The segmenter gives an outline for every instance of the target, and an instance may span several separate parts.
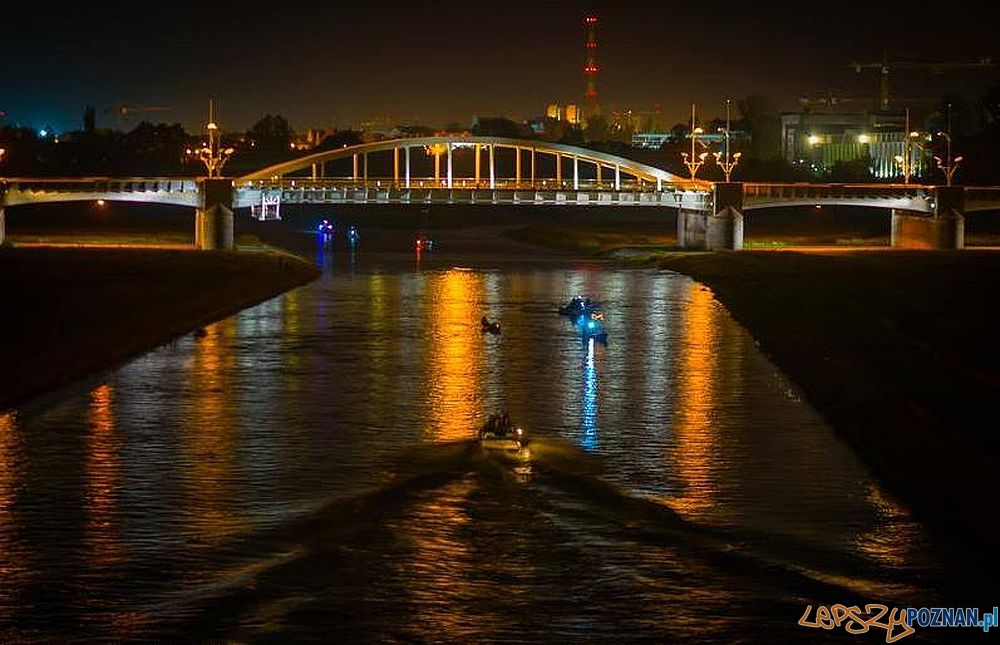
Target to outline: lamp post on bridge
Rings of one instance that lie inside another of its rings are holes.
[[[946,177],[946,185],[951,186],[954,173],[956,172],[959,163],[964,159],[961,155],[952,159],[951,152],[951,137],[949,133],[942,131],[936,134],[946,139],[946,158],[943,162],[940,156],[934,156],[935,161]]]
[[[703,133],[703,129],[695,126],[696,120],[696,104],[692,102],[691,125],[691,150],[690,155],[686,152],[682,152],[682,156],[684,160],[684,164],[688,169],[690,173],[690,178],[694,181],[698,170],[705,162],[708,152],[703,152],[696,155],[695,147],[698,136]]]
[[[214,101],[209,102],[209,121],[206,127],[208,134],[208,143],[195,151],[199,159],[205,164],[209,178],[216,178],[221,176],[221,169],[234,151],[232,147],[221,148],[221,134],[218,126],[214,120]]]
[[[740,152],[735,153],[731,160],[730,153],[730,108],[731,102],[728,98],[726,101],[726,126],[724,131],[725,143],[725,161],[721,161],[722,153],[718,152],[713,153],[716,163],[724,172],[726,184],[730,182],[731,173],[737,166],[742,153]],[[692,172],[692,179],[694,177]]]
[[[917,141],[923,136],[921,132],[910,130],[910,116],[909,107],[906,110],[906,121],[903,144],[903,155],[895,155],[894,159],[900,166],[903,173],[904,184],[909,184],[910,180],[914,173],[914,167],[919,168],[922,166],[922,161],[925,150],[923,144]],[[920,154],[916,165],[913,160],[913,151],[914,147]]]

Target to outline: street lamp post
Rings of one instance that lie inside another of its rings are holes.
[[[946,142],[946,157],[943,161],[941,157],[935,156],[934,158],[939,168],[945,174],[947,186],[951,186],[954,173],[956,172],[959,163],[964,159],[961,155],[953,159],[951,155],[951,137],[949,133],[942,131],[936,134],[945,138]]]
[[[205,164],[209,178],[220,177],[222,168],[234,151],[232,147],[226,148],[221,148],[221,134],[218,126],[214,120],[214,101],[209,102],[209,121],[206,127],[208,131],[208,144],[203,146],[196,151],[198,158]]]
[[[696,118],[696,104],[692,102],[691,125],[691,150],[690,155],[686,152],[682,152],[682,156],[684,160],[684,164],[688,169],[690,173],[690,179],[695,180],[698,169],[704,164],[708,153],[704,152],[696,155],[695,147],[698,135],[703,134],[703,129],[695,126]]]
[[[721,160],[722,153],[718,152],[713,153],[716,163],[724,172],[726,183],[729,183],[731,174],[737,165],[742,152],[737,152],[731,159],[730,154],[730,106],[731,102],[728,98],[726,101],[726,126],[724,131],[725,145],[725,161]]]
[[[906,110],[906,123],[903,144],[903,155],[895,155],[894,159],[900,166],[903,174],[904,184],[909,184],[910,180],[914,173],[914,166],[918,168],[922,164],[922,160],[924,152],[924,146],[917,141],[923,135],[919,132],[910,130],[909,107]],[[920,153],[920,160],[915,164],[913,160],[913,151],[914,148]]]

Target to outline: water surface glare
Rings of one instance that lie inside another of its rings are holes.
[[[0,413],[0,641],[87,642],[138,638],[231,639],[242,642],[317,640],[548,642],[811,642],[819,633],[795,624],[809,603],[933,606],[937,570],[921,527],[874,482],[851,453],[703,286],[670,272],[536,262],[511,263],[500,268],[414,266],[389,259],[381,262],[329,263],[321,279],[155,350],[104,376]],[[471,439],[489,413],[504,409],[533,435],[529,453],[518,458],[483,452]],[[609,343],[586,342],[556,307],[577,292],[604,301]],[[480,316],[502,321],[500,335],[481,334]],[[842,629],[821,636],[855,642]]]

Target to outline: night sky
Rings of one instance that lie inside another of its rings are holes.
[[[336,125],[343,128],[377,115],[387,115],[394,123],[467,124],[474,115],[528,118],[541,115],[547,103],[582,103],[584,48],[583,12],[593,7],[599,15],[599,89],[604,109],[648,110],[660,103],[667,123],[686,121],[693,100],[707,119],[724,113],[724,99],[762,93],[780,107],[792,108],[799,96],[825,94],[874,100],[876,71],[849,69],[851,61],[877,61],[886,48],[892,59],[972,61],[988,56],[1000,62],[1000,10],[995,2],[935,2],[931,11],[900,2],[770,3],[736,2],[580,2],[537,0],[533,2],[272,2],[259,10],[250,2],[210,8],[191,2],[78,3],[69,10],[24,2],[5,7],[0,53],[0,110],[7,111],[2,125],[55,126],[58,131],[80,129],[85,105],[96,106],[99,127],[133,126],[141,118],[199,129],[209,97],[217,99],[224,128],[243,130],[264,113],[283,114],[296,129]],[[893,75],[893,93],[917,97],[936,96],[945,91],[977,91],[1000,77],[996,70],[958,71],[936,76],[924,71],[902,70]],[[103,110],[119,104],[162,106],[170,110],[137,115],[124,123]]]

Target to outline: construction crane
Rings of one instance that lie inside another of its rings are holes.
[[[141,105],[127,104],[121,104],[104,108],[103,114],[116,116],[119,128],[123,127],[130,118],[137,113],[158,112],[169,111],[171,108],[164,106]]]
[[[904,69],[919,69],[928,70],[932,74],[940,74],[946,71],[962,69],[986,69],[996,67],[991,57],[981,57],[978,61],[962,62],[924,61],[890,61],[887,52],[883,52],[882,60],[877,62],[853,62],[848,66],[860,74],[863,69],[877,69],[880,73],[878,106],[880,110],[887,111],[890,106],[889,75],[891,70]]]

